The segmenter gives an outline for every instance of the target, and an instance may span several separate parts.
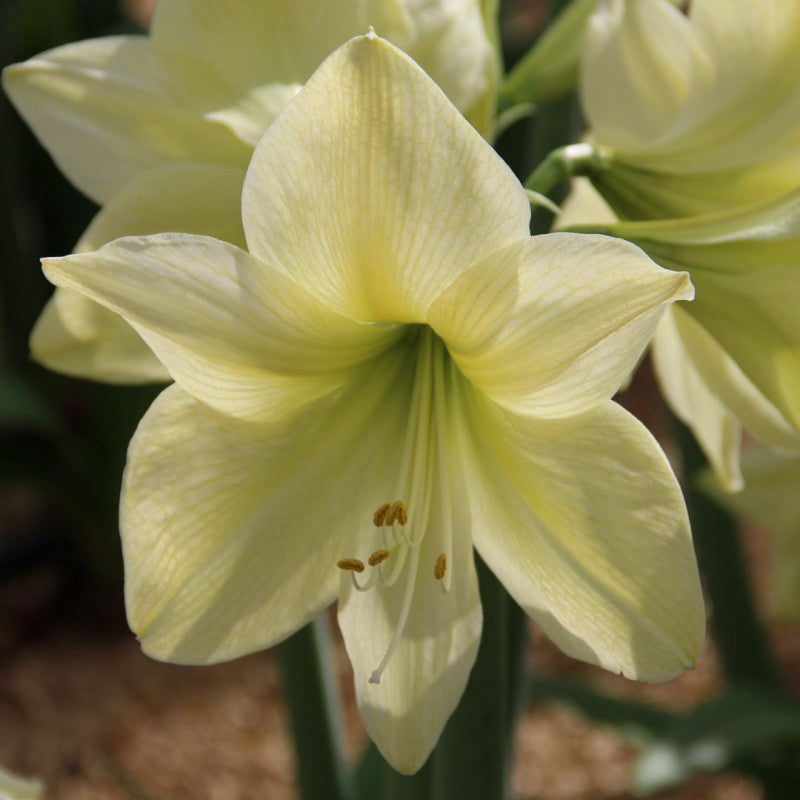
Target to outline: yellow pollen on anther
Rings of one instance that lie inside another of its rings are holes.
[[[364,563],[360,559],[354,558],[344,558],[337,561],[337,567],[342,570],[360,573],[364,571],[365,567]]]
[[[386,560],[390,556],[390,552],[387,548],[382,548],[377,550],[370,555],[368,559],[368,564],[372,567],[374,567]]]
[[[375,512],[373,516],[373,524],[377,527],[385,526],[390,527],[396,523],[404,526],[408,520],[408,514],[406,506],[402,500],[397,500],[391,503],[386,503],[380,506]]]
[[[434,576],[436,580],[442,580],[445,575],[447,567],[447,557],[445,553],[441,553],[436,559],[434,567]]]
[[[373,524],[377,527],[382,527],[386,518],[386,516],[389,511],[391,507],[391,504],[385,503],[378,508],[375,512],[373,516]]]
[[[391,505],[384,522],[387,526],[392,525],[396,522],[402,525],[407,524],[407,510],[405,505],[402,500],[396,500]]]

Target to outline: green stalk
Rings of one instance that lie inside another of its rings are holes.
[[[460,704],[449,720],[431,758],[431,765],[434,800],[501,800],[506,794],[509,731],[508,716],[508,661],[507,594],[500,583],[480,559],[476,560],[483,614],[483,632],[476,660]]]
[[[675,419],[676,436],[681,452],[686,480],[684,490],[691,521],[696,553],[711,605],[713,634],[729,680],[736,683],[756,683],[780,689],[780,680],[767,640],[756,611],[736,520],[698,489],[698,477],[707,467],[707,461],[689,429]]]
[[[282,676],[284,698],[288,707],[297,760],[298,782],[303,800],[352,800],[354,793],[353,777],[342,750],[343,732],[341,709],[332,649],[328,616],[324,613],[277,647],[277,654]]]
[[[525,188],[547,195],[574,176],[589,176],[606,171],[609,167],[611,159],[610,151],[587,143],[577,143],[560,146],[564,142],[551,143],[547,134],[547,126],[543,124],[536,130],[544,129],[538,140],[537,149],[544,151],[538,165],[524,182]],[[572,103],[573,99],[570,95],[562,101]]]

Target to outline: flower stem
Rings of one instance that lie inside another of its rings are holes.
[[[526,188],[548,196],[560,184],[575,176],[585,175],[590,176],[608,169],[611,158],[609,151],[603,148],[596,147],[588,143],[576,143],[550,150],[524,182]]]
[[[736,520],[696,487],[699,473],[707,468],[707,462],[689,429],[675,419],[676,435],[681,451],[686,481],[685,496],[689,510],[696,553],[708,596],[711,602],[713,634],[729,680],[739,683],[748,682],[779,688],[780,681],[764,630],[760,623],[753,598]]]
[[[303,800],[352,800],[354,793],[353,776],[342,750],[343,732],[340,701],[333,660],[328,616],[324,613],[278,646],[277,651],[284,691],[283,695],[289,711],[297,760],[298,782]]]
[[[507,763],[509,759],[508,689],[508,643],[506,591],[481,560],[476,559],[483,613],[483,631],[477,658],[460,704],[448,722],[431,759],[434,800],[498,800],[506,796]]]

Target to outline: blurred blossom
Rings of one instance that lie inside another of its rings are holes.
[[[612,166],[594,182],[619,216],[629,218],[668,218],[711,212],[732,206],[764,201],[797,188],[800,183],[800,5],[796,0],[770,0],[756,4],[747,0],[692,0],[687,17],[666,0],[603,0],[591,19],[584,48],[580,96],[590,127],[590,140],[608,150]]]
[[[675,414],[690,426],[724,485],[732,491],[742,487],[739,459],[742,428],[779,450],[797,451],[800,446],[800,331],[796,310],[800,302],[800,242],[798,222],[800,166],[800,3],[784,0],[755,4],[739,0],[694,0],[686,16],[665,0],[603,0],[590,21],[583,57],[581,96],[590,127],[589,139],[602,153],[603,167],[592,171],[592,182],[603,198],[591,197],[591,186],[581,182],[561,226],[585,225],[637,242],[661,265],[690,272],[697,291],[696,301],[671,308],[659,327],[653,346],[655,366],[664,393]]]

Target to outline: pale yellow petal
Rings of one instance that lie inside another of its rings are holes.
[[[796,312],[800,304],[800,287],[797,280],[797,264],[765,266],[747,274],[729,275],[703,270],[693,270],[693,280],[697,288],[696,301],[686,309],[714,338],[738,365],[744,374],[796,430],[800,430],[800,315]]]
[[[177,234],[162,234],[151,237],[118,239],[97,251],[44,261],[45,271],[51,282],[77,290],[122,316],[133,326],[186,391],[218,409],[240,417],[271,419],[293,413],[298,407],[338,388],[347,378],[347,370],[392,343],[401,332],[360,325],[331,310],[290,279],[232,245],[214,239]]]
[[[244,235],[241,222],[241,196],[244,173],[243,169],[212,164],[186,163],[157,167],[138,174],[124,185],[97,214],[76,245],[76,252],[92,251],[117,238],[171,232],[187,233],[210,236],[243,247]]]
[[[658,379],[661,391],[673,412],[683,423],[689,426],[717,475],[728,491],[740,490],[743,484],[739,462],[742,431],[740,423],[726,407],[690,356],[678,325],[678,318],[687,316],[678,309],[672,308],[662,318],[652,343],[653,366]],[[725,358],[724,351],[717,347],[718,355]]]
[[[746,376],[738,365],[685,307],[673,307],[662,323],[653,342],[654,362],[662,390],[678,416],[693,429],[723,484],[731,491],[742,487],[738,463],[741,426],[753,436],[776,449],[788,452],[800,452],[800,434]]]
[[[480,132],[487,135],[493,123],[497,74],[499,70],[483,17],[480,0],[404,0],[403,4],[413,25],[413,32],[406,46],[402,39],[395,39],[391,31],[375,26],[378,33],[404,50],[430,75],[454,104]]]
[[[681,12],[665,0],[602,0],[588,24],[581,68],[581,99],[595,138],[604,145],[625,151],[657,137],[683,103],[689,91],[690,75],[695,62],[690,22]]]
[[[133,328],[119,315],[94,302],[79,292],[66,288],[57,288],[37,320],[30,337],[30,348],[33,359],[50,369],[70,376],[111,383],[134,384],[170,381],[170,375],[166,368]]]
[[[224,127],[204,119],[182,103],[181,97],[163,85],[158,63],[146,38],[131,36],[101,38],[64,46],[44,53],[23,63],[7,67],[3,74],[3,86],[20,112],[58,164],[73,183],[98,203],[103,202],[140,171],[159,165],[192,161],[200,161],[244,167],[251,149],[239,141]]]
[[[463,375],[485,394],[511,410],[546,417],[571,416],[609,399],[626,379],[645,349],[665,308],[675,300],[690,298],[693,291],[687,275],[659,268],[635,245],[608,237],[562,233],[530,238],[507,248],[476,264],[439,295],[426,319],[443,339]]]
[[[481,398],[468,399],[464,438],[468,443],[469,457],[465,458],[475,545],[482,557],[520,604],[565,653],[639,680],[657,681],[669,679],[694,662],[704,637],[705,613],[686,512],[679,486],[655,440],[638,421],[611,401],[592,414],[567,420],[537,421],[505,413]]]
[[[610,225],[617,221],[617,217],[602,196],[593,186],[588,178],[578,177],[571,182],[569,194],[561,207],[561,212],[557,217],[554,224],[554,230],[563,230],[573,226],[588,225]]]
[[[257,148],[246,179],[243,200],[244,225],[250,252],[283,270],[333,307],[368,322],[418,321],[440,290],[475,262],[503,246],[528,235],[529,205],[523,189],[505,164],[465,120],[421,69],[387,42],[371,35],[350,41],[327,60],[269,130]]]
[[[482,131],[488,126],[487,111],[492,84],[493,56],[477,0],[354,0],[345,4],[321,3],[316,0],[278,0],[257,4],[244,0],[200,7],[189,0],[172,0],[158,4],[153,25],[153,42],[165,71],[165,78],[197,112],[226,125],[241,138],[254,146],[270,123],[329,53],[352,37],[373,29],[408,53],[428,72],[463,113],[471,114]]]
[[[465,505],[455,509],[454,527],[459,534],[447,566],[452,575],[450,590],[444,593],[441,583],[434,576],[434,566],[439,555],[435,536],[430,533],[422,542],[411,578],[414,582],[410,613],[403,634],[378,684],[368,682],[372,672],[378,667],[397,629],[402,612],[406,573],[391,587],[378,586],[365,593],[355,591],[348,576],[343,578],[339,620],[355,675],[355,692],[361,718],[368,733],[388,762],[401,773],[414,773],[425,762],[462,695],[477,652],[481,632],[482,616],[469,529],[469,519],[464,515]]]
[[[408,358],[396,358],[381,369],[362,373],[338,394],[310,404],[291,419],[272,425],[256,424],[219,415],[175,386],[166,389],[144,417],[132,441],[123,484],[121,526],[126,575],[125,591],[129,621],[147,653],[159,659],[187,663],[208,663],[228,659],[272,645],[304,624],[335,598],[341,576],[335,562],[348,554],[353,539],[370,531],[373,510],[394,490],[400,457],[394,436],[406,423],[410,386]]]
[[[109,241],[128,234],[145,234],[173,231],[211,235],[237,244],[243,244],[240,211],[240,200],[243,171],[232,168],[193,164],[162,166],[139,174],[122,187],[97,215],[76,245],[77,252],[95,250]],[[59,289],[38,320],[32,333],[30,345],[33,357],[48,368],[73,376],[116,383],[138,383],[169,380],[169,373],[140,337],[121,317],[71,290]]]

